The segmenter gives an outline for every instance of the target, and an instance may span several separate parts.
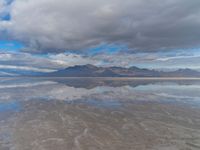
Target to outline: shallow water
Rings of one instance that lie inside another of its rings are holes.
[[[112,79],[99,79],[93,78],[89,79],[79,78],[50,78],[46,79],[38,78],[0,78],[0,150],[200,150],[200,81],[196,80],[182,80],[174,81],[161,80],[127,79],[120,80]]]

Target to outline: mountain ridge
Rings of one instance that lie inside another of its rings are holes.
[[[66,68],[62,70],[59,70],[54,72],[42,74],[42,76],[53,77],[200,77],[200,72],[198,72],[198,71],[186,68],[187,69],[179,69],[175,71],[167,71],[169,72],[153,70],[143,68],[139,68],[134,66],[127,68],[113,66],[111,67],[99,67],[89,64],[86,65],[78,65]]]

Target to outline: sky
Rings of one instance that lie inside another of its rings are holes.
[[[0,0],[0,70],[10,69],[31,71],[40,72],[49,72],[76,65],[92,64],[99,66],[117,66],[126,67],[135,66],[143,68],[166,70],[171,70],[181,68],[188,68],[200,70],[200,0],[164,0],[166,1],[157,0],[65,0]]]

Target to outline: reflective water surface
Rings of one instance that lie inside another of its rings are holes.
[[[38,78],[0,78],[0,150],[200,150],[200,80],[177,80],[169,81],[165,80],[123,79],[99,79],[95,78],[91,79],[77,78],[50,78],[46,79]]]

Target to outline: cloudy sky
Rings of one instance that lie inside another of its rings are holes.
[[[0,0],[0,69],[10,69],[27,70],[38,72],[48,72],[76,65],[91,64],[102,66],[121,66],[125,67],[136,66],[144,68],[166,69],[189,68],[200,70],[200,0],[101,0]]]

